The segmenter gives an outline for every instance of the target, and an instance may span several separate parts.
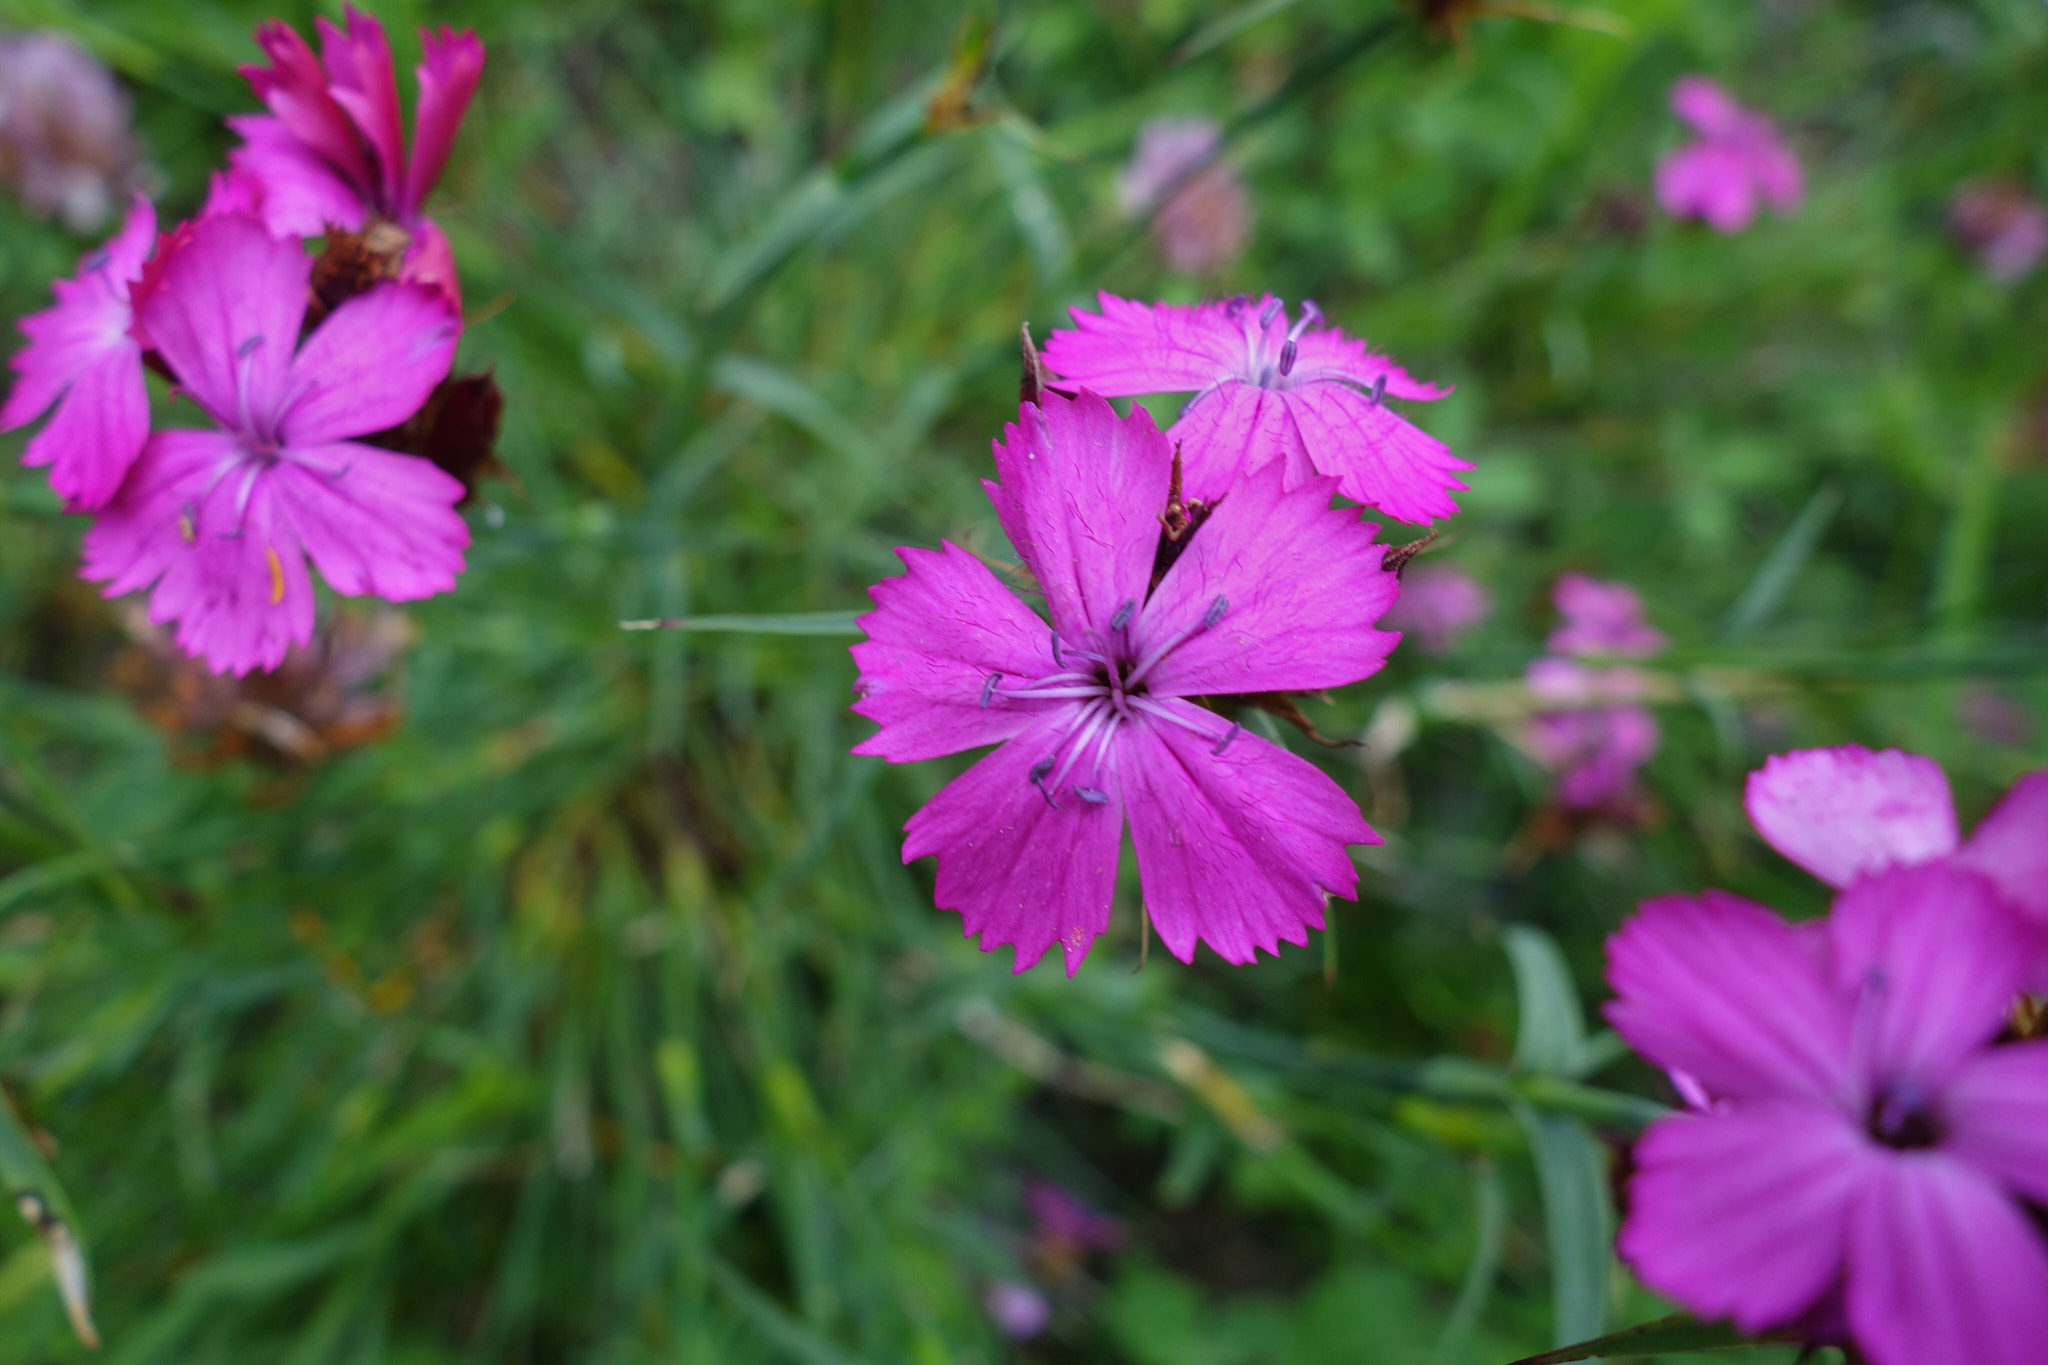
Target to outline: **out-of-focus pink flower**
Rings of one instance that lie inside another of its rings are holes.
[[[1991,279],[2005,284],[2031,273],[2048,249],[2048,211],[2030,197],[2024,187],[2011,181],[2000,180],[1965,186],[1950,200],[1948,222],[1955,242],[1973,255]]]
[[[869,638],[851,650],[860,669],[856,711],[882,727],[854,750],[905,763],[992,744],[1000,746],[939,792],[906,826],[904,861],[937,856],[936,902],[959,912],[986,949],[1011,944],[1021,972],[1057,942],[1071,975],[1108,924],[1125,824],[1131,829],[1146,911],[1170,952],[1188,962],[1199,939],[1236,964],[1322,928],[1327,897],[1354,895],[1357,872],[1345,846],[1377,841],[1351,799],[1318,768],[1188,699],[1336,688],[1378,671],[1397,638],[1374,627],[1396,594],[1372,528],[1331,504],[1329,479],[1285,491],[1277,463],[1247,477],[1173,548],[1174,556],[1153,587],[1173,464],[1172,448],[1141,407],[1125,420],[1093,392],[1068,400],[1048,391],[1040,404],[1025,404],[994,450],[1000,481],[986,486],[1007,534],[1046,596],[1050,628],[970,552],[900,549],[908,573],[872,589],[877,608],[859,622]]]
[[[74,279],[54,281],[57,304],[18,322],[30,343],[9,362],[19,376],[0,409],[0,432],[22,427],[55,406],[53,417],[28,443],[22,461],[31,467],[49,466],[51,485],[71,511],[91,511],[109,501],[142,449],[148,433],[149,412],[142,347],[134,335],[131,289],[141,277],[155,237],[154,207],[138,193],[119,235],[84,258]]]
[[[1484,587],[1464,572],[1447,566],[1422,565],[1410,568],[1402,575],[1399,600],[1384,620],[1385,625],[1418,635],[1421,647],[1430,654],[1444,654],[1453,648],[1459,636],[1485,619],[1491,608],[1490,598]]]
[[[1046,1180],[1035,1179],[1027,1183],[1023,1201],[1035,1224],[1036,1234],[1040,1239],[1061,1244],[1074,1250],[1109,1250],[1121,1246],[1125,1230],[1119,1220],[1096,1212],[1065,1188]]]
[[[256,40],[272,64],[241,69],[271,114],[234,116],[227,122],[245,141],[230,156],[232,167],[261,187],[262,216],[272,232],[282,236],[317,237],[333,226],[356,232],[379,220],[394,224],[409,234],[402,278],[437,285],[457,299],[453,256],[439,227],[421,209],[438,179],[484,67],[484,46],[471,31],[422,31],[424,60],[416,70],[419,94],[412,148],[407,154],[392,54],[381,22],[347,6],[345,33],[323,17],[315,19],[323,50],[318,57],[299,35],[280,20],[260,26]]]
[[[1751,224],[1762,201],[1784,215],[1793,212],[1803,200],[1804,186],[1802,167],[1769,118],[1745,109],[1712,82],[1697,76],[1686,76],[1673,85],[1670,107],[1699,134],[1699,140],[1666,155],[1657,168],[1655,189],[1661,205],[1676,218],[1698,217],[1725,234],[1739,231]]]
[[[999,1331],[1013,1340],[1028,1340],[1042,1332],[1050,1320],[1051,1307],[1044,1295],[1031,1285],[1015,1281],[992,1281],[984,1291],[983,1306]]]
[[[1541,713],[1531,718],[1524,732],[1525,745],[1542,763],[1560,774],[1555,795],[1563,806],[1580,810],[1623,804],[1634,789],[1635,772],[1658,751],[1662,734],[1652,713],[1637,705]]]
[[[1933,760],[1893,749],[1875,752],[1854,745],[1777,754],[1749,776],[1745,805],[1757,832],[1778,852],[1831,886],[1845,888],[1890,868],[1937,862],[1953,863],[1983,878],[2048,941],[2048,769],[2021,777],[1966,841],[1962,841],[1946,775]],[[2048,957],[2035,969],[2036,985],[2048,990]]]
[[[1644,1056],[1687,1080],[1697,1111],[1658,1120],[1636,1144],[1620,1252],[1645,1283],[1707,1318],[1730,1317],[1746,1333],[1788,1328],[1821,1339],[1848,1337],[1872,1365],[2034,1365],[2048,1336],[2048,1247],[2029,1210],[2048,1202],[2048,1041],[1999,1042],[2027,977],[2027,930],[1985,877],[1949,859],[1864,874],[1839,896],[1824,924],[1792,927],[1765,908],[1720,892],[1652,899],[1609,941],[1610,1022]],[[1916,840],[1928,830],[1925,806],[1915,803],[1902,822]],[[1871,789],[1858,777],[1847,790],[1849,807],[1860,810]],[[1813,814],[1832,829],[1841,823],[1825,809]]]
[[[1956,717],[1965,731],[1992,743],[2017,748],[2025,747],[2033,741],[2037,726],[2035,714],[2031,708],[1997,690],[1977,683],[1960,688],[1956,702]]]
[[[1186,274],[1202,274],[1220,269],[1239,259],[1249,240],[1254,217],[1249,195],[1234,169],[1217,158],[1222,136],[1221,127],[1211,120],[1199,118],[1159,118],[1141,127],[1132,156],[1118,181],[1118,200],[1125,215],[1151,214],[1153,236],[1171,267]]]
[[[1325,327],[1316,305],[1306,302],[1291,326],[1282,300],[1269,295],[1255,302],[1246,296],[1194,306],[1137,303],[1101,293],[1099,315],[1073,309],[1075,329],[1053,331],[1043,354],[1047,367],[1073,383],[1109,397],[1195,391],[1167,436],[1182,446],[1188,497],[1212,502],[1230,490],[1236,479],[1270,461],[1279,463],[1290,490],[1319,474],[1338,478],[1338,492],[1405,522],[1425,522],[1457,511],[1451,492],[1465,488],[1455,473],[1471,466],[1386,406],[1385,397],[1432,400],[1451,390],[1419,381],[1338,329]]]
[[[123,193],[139,188],[140,158],[131,130],[128,99],[108,69],[73,42],[56,34],[34,33],[0,40],[0,180],[37,213],[56,216],[77,232],[98,229]]]
[[[277,240],[253,217],[225,214],[199,221],[161,267],[155,290],[137,306],[137,321],[177,380],[216,425],[154,433],[120,491],[86,534],[84,575],[115,595],[153,587],[150,620],[178,623],[178,645],[224,673],[277,667],[291,645],[309,642],[316,612],[308,556],[337,593],[409,600],[452,589],[468,542],[467,527],[453,509],[463,486],[425,460],[369,446],[353,438],[393,428],[416,412],[450,367],[461,325],[443,294],[429,287],[389,282],[340,305],[300,344],[312,263],[295,241]]]
[[[1547,647],[1556,653],[1584,657],[1610,656],[1647,657],[1663,649],[1667,637],[1646,623],[1640,595],[1623,583],[1598,581],[1581,574],[1564,574],[1553,588],[1553,602],[1566,621],[1547,638]]]

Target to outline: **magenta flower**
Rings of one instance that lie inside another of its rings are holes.
[[[1689,75],[1676,82],[1669,97],[1672,110],[1698,133],[1700,140],[1667,154],[1657,167],[1655,188],[1660,203],[1674,218],[1702,218],[1721,233],[1738,232],[1752,223],[1761,200],[1782,214],[1794,212],[1804,197],[1802,167],[1769,118],[1742,108],[1712,81]]]
[[[1523,743],[1540,762],[1559,774],[1555,795],[1560,804],[1572,809],[1623,808],[1633,804],[1636,771],[1658,752],[1662,735],[1653,714],[1644,707],[1631,705],[1544,712],[1530,718],[1524,730]]]
[[[1948,219],[1952,238],[1975,257],[1987,275],[1998,283],[2011,283],[2032,272],[2048,249],[2048,211],[2030,198],[2024,186],[2009,181],[1998,180],[1969,185],[1957,191],[1950,201]]]
[[[2024,927],[1985,879],[1951,862],[1888,869],[1851,885],[1823,924],[1792,927],[1764,908],[1721,892],[1653,899],[1609,941],[1610,1022],[1644,1056],[1684,1077],[1701,1110],[1656,1121],[1637,1144],[1619,1250],[1645,1283],[1705,1316],[1731,1318],[1748,1333],[1787,1327],[1824,1340],[1846,1334],[1873,1365],[2034,1365],[2048,1340],[2048,1244],[2030,1209],[2048,1204],[2048,1041],[1997,1044],[2025,975],[2029,945]]]
[[[18,322],[30,343],[10,361],[20,376],[0,410],[0,432],[29,424],[55,405],[53,418],[28,442],[22,462],[30,467],[50,466],[50,484],[71,511],[92,511],[108,502],[139,454],[149,431],[149,406],[143,366],[143,348],[134,335],[130,290],[141,276],[155,238],[156,215],[148,200],[136,195],[120,234],[82,259],[76,278],[53,282],[57,305]]]
[[[1243,963],[1321,927],[1328,895],[1353,896],[1357,879],[1346,845],[1378,842],[1350,799],[1318,768],[1195,703],[1192,698],[1337,687],[1377,672],[1399,637],[1373,628],[1397,592],[1371,528],[1328,504],[1335,485],[1326,479],[1287,491],[1276,465],[1247,477],[1180,541],[1162,544],[1161,515],[1168,505],[1172,449],[1141,408],[1122,420],[1100,396],[1026,404],[994,450],[1000,482],[986,485],[1008,536],[1046,595],[1050,629],[974,555],[948,543],[937,552],[903,548],[906,575],[877,584],[854,656],[861,673],[855,710],[882,727],[854,750],[903,763],[998,744],[908,821],[903,858],[937,857],[936,903],[963,913],[964,930],[986,949],[1012,944],[1020,972],[1058,942],[1071,976],[1109,920],[1124,826],[1131,828],[1146,913],[1171,952],[1188,962],[1199,938],[1229,962]]]
[[[449,369],[461,328],[441,293],[415,284],[387,283],[343,303],[300,344],[312,263],[296,242],[275,240],[253,217],[227,214],[200,221],[163,265],[156,289],[138,306],[138,321],[181,386],[216,425],[154,433],[129,477],[85,537],[84,577],[106,583],[109,597],[154,586],[149,618],[178,624],[178,644],[222,673],[277,667],[291,645],[311,640],[315,608],[308,555],[336,593],[408,600],[449,590],[462,567],[468,529],[453,509],[463,486],[428,462],[351,440],[409,419]]]
[[[279,20],[260,26],[255,37],[272,65],[243,67],[242,73],[272,113],[228,119],[245,144],[230,154],[231,166],[262,186],[262,216],[272,232],[281,236],[318,237],[331,225],[355,232],[378,220],[396,224],[412,236],[403,263],[403,278],[437,285],[457,298],[453,255],[439,227],[421,209],[439,178],[484,66],[484,47],[472,32],[422,31],[424,61],[416,70],[419,93],[411,155],[407,156],[392,54],[381,22],[347,5],[345,34],[323,17],[315,20],[323,48],[319,58],[296,32]]]
[[[1408,568],[1402,577],[1400,597],[1383,624],[1416,634],[1424,652],[1441,655],[1453,648],[1459,636],[1485,619],[1492,606],[1486,588],[1468,575],[1452,567],[1426,564]]]
[[[1597,581],[1577,573],[1563,575],[1553,587],[1553,602],[1566,622],[1552,633],[1545,644],[1555,653],[1585,657],[1594,656],[1648,657],[1663,649],[1667,637],[1645,622],[1643,605],[1637,592],[1623,583]]]
[[[1749,776],[1745,797],[1747,810],[1761,837],[1784,856],[1831,886],[1841,889],[1891,868],[1946,861],[1981,876],[2040,931],[2048,935],[2048,769],[2021,777],[1966,841],[1961,841],[1948,781],[1934,760],[1892,749],[1875,753],[1854,745],[1779,754]],[[2034,984],[2048,988],[2047,971]]]
[[[1281,463],[1287,488],[1297,487],[1319,474],[1336,477],[1340,493],[1404,522],[1425,522],[1457,511],[1450,492],[1465,488],[1454,475],[1471,465],[1386,407],[1384,397],[1433,400],[1450,391],[1419,381],[1335,328],[1322,328],[1319,309],[1304,301],[1300,318],[1290,324],[1282,301],[1269,295],[1254,303],[1244,296],[1202,305],[1140,304],[1102,293],[1100,315],[1073,309],[1074,330],[1054,330],[1043,352],[1047,367],[1074,383],[1110,397],[1195,391],[1167,436],[1182,446],[1189,498],[1212,501],[1227,492],[1238,477],[1274,460]]]

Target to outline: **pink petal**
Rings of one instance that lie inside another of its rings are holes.
[[[1299,439],[1320,473],[1339,478],[1341,493],[1404,523],[1423,523],[1456,513],[1452,492],[1466,487],[1454,473],[1472,466],[1452,455],[1447,446],[1364,394],[1340,383],[1324,381],[1279,391],[1300,434]]]
[[[1836,899],[1829,921],[1836,984],[1846,997],[1858,1001],[1858,1047],[1877,1080],[1911,1080],[1927,1091],[1942,1085],[1955,1066],[1998,1033],[2031,968],[2032,941],[2022,924],[1983,878],[1942,863],[1892,869],[1859,881]]]
[[[77,374],[49,423],[27,444],[22,463],[32,467],[50,465],[50,484],[71,512],[94,511],[110,500],[141,451],[149,432],[149,405],[140,348],[130,340]]]
[[[460,321],[441,292],[422,285],[392,281],[346,300],[306,339],[291,367],[287,385],[293,396],[279,427],[286,445],[311,446],[395,428],[416,413],[450,369],[460,334]]]
[[[1103,631],[1123,603],[1144,601],[1170,479],[1171,449],[1141,407],[1122,420],[1104,399],[1085,392],[1073,401],[1048,393],[1040,406],[1025,404],[993,450],[1000,483],[984,483],[1008,536],[1043,588],[1054,624],[1068,642],[1080,644],[1091,627]]]
[[[1374,627],[1396,598],[1399,581],[1381,566],[1386,549],[1354,512],[1330,508],[1331,480],[1321,480],[1284,493],[1279,465],[1270,464],[1243,479],[1198,529],[1140,611],[1131,636],[1138,659],[1193,628],[1197,633],[1174,648],[1148,675],[1152,693],[1173,696],[1316,690],[1346,685],[1378,672],[1400,637]],[[1220,597],[1226,603],[1213,628],[1198,628]]]
[[[275,126],[310,157],[321,161],[349,183],[367,188],[370,183],[369,168],[358,132],[329,92],[328,74],[301,36],[283,21],[272,20],[259,25],[255,39],[274,65],[269,68],[248,65],[239,69],[257,95],[273,112]]]
[[[1780,213],[1790,213],[1798,208],[1804,198],[1804,178],[1802,168],[1795,154],[1777,140],[1774,130],[1767,141],[1753,149],[1750,158],[1750,172],[1764,198]]]
[[[138,319],[181,384],[223,425],[237,426],[246,412],[259,420],[273,414],[285,396],[285,385],[305,308],[312,264],[296,241],[277,241],[255,220],[242,215],[221,215],[192,224],[190,239],[164,266],[161,286],[140,305]]]
[[[1664,635],[1646,623],[1641,598],[1624,583],[1599,581],[1582,574],[1570,573],[1561,576],[1553,588],[1553,601],[1566,622],[1549,636],[1546,647],[1555,652],[1573,655],[1648,657],[1660,651],[1667,641]]]
[[[2000,1181],[2034,1203],[2048,1208],[2048,1041],[2033,1041],[1991,1048],[1965,1061],[1940,1094],[1940,1113],[1945,1133],[1942,1150]]]
[[[283,237],[311,237],[323,235],[330,225],[349,230],[362,229],[374,211],[366,195],[373,189],[368,180],[354,181],[293,135],[278,119],[252,115],[231,116],[226,123],[245,140],[229,153],[230,173],[260,188],[260,215],[271,234]],[[247,183],[223,198],[221,209],[225,212],[236,199],[248,200]]]
[[[1745,1105],[1724,1113],[1673,1116],[1654,1123],[1635,1145],[1626,1219],[1617,1249],[1645,1284],[1706,1318],[1732,1318],[1746,1332],[1759,1332],[1791,1322],[1821,1298],[1842,1271],[1851,1200],[1874,1160],[1868,1143],[1837,1109],[1807,1102],[1777,1101]]]
[[[1938,1152],[1916,1152],[1869,1163],[1850,1208],[1847,1307],[1852,1334],[1872,1365],[2039,1365],[2048,1339],[2048,1249],[2023,1210],[1988,1178],[1960,1161]]]
[[[264,210],[264,183],[254,174],[238,165],[223,171],[215,171],[210,174],[208,195],[199,217],[210,217],[226,213],[237,213],[262,218]]]
[[[860,674],[854,711],[883,727],[853,750],[902,763],[930,758],[1009,739],[1030,726],[1042,711],[1065,703],[982,698],[992,676],[1023,682],[1053,671],[1049,627],[972,554],[947,542],[939,552],[899,548],[907,573],[869,589],[877,607],[857,622],[869,638],[851,649]]]
[[[1737,150],[1719,143],[1697,143],[1668,154],[1658,165],[1655,182],[1657,198],[1666,212],[1677,218],[1701,217],[1721,233],[1741,231],[1755,218],[1756,196],[1744,156]]]
[[[1272,460],[1280,461],[1290,487],[1317,476],[1284,400],[1277,391],[1232,381],[1183,408],[1181,416],[1167,432],[1167,438],[1180,452],[1183,464],[1185,498],[1214,505],[1225,497],[1243,475]]]
[[[1171,722],[1148,718],[1122,728],[1119,760],[1146,910],[1167,948],[1183,961],[1191,961],[1199,938],[1230,963],[1250,963],[1260,949],[1278,956],[1280,941],[1306,945],[1308,929],[1322,929],[1329,896],[1354,897],[1358,878],[1346,845],[1380,843],[1349,796],[1314,765],[1250,733],[1237,733],[1217,752],[1218,740]],[[1229,733],[1221,718],[1181,700],[1163,704],[1186,724],[1219,735]]]
[[[453,508],[463,495],[463,484],[425,459],[352,442],[293,449],[293,460],[280,462],[268,477],[282,523],[288,524],[330,586],[342,595],[374,595],[393,601],[415,600],[453,589],[470,539],[466,523]]]
[[[178,622],[177,643],[217,671],[238,674],[277,667],[291,646],[310,641],[314,617],[314,595],[297,539],[272,502],[270,479],[260,477],[247,484],[239,471],[216,480],[220,463],[240,457],[239,443],[225,432],[174,430],[155,434],[117,499],[102,511],[84,537],[84,578],[107,582],[106,595],[115,596],[155,584],[149,608],[152,622]]]
[[[1191,306],[1139,303],[1101,292],[1099,315],[1072,308],[1074,330],[1054,330],[1045,344],[1043,355],[1048,369],[1080,386],[1110,397],[1199,390],[1245,361],[1244,325],[1228,320],[1223,302]]]
[[[1832,1102],[1846,1099],[1850,1069],[1848,1012],[1838,1000],[1821,961],[1802,943],[1796,930],[1765,908],[1721,891],[1706,891],[1698,897],[1668,896],[1650,900],[1608,940],[1608,981],[1618,995],[1604,1013],[1628,1042],[1660,1067],[1687,1071],[1716,1098],[1742,1100],[1786,1097]]]
[[[1935,761],[1896,750],[1877,752],[1852,745],[1826,749],[1805,750],[1774,756],[1748,777],[1744,801],[1752,822],[1763,839],[1791,861],[1831,885],[1839,887],[1889,866],[1922,862],[1952,852],[1957,844],[1956,822],[1947,779]]]
[[[329,91],[370,146],[376,162],[378,205],[387,216],[399,217],[405,178],[404,140],[394,64],[384,29],[378,20],[345,4],[346,35],[321,16],[314,21],[322,39],[322,54],[330,78]]]
[[[420,218],[412,226],[410,243],[401,262],[400,280],[433,287],[441,293],[459,318],[462,310],[462,299],[458,273],[452,249],[444,233],[432,219]]]
[[[1668,94],[1671,110],[1703,136],[1712,137],[1728,135],[1739,128],[1747,115],[1745,110],[1717,84],[1701,76],[1689,75],[1679,79]]]
[[[1014,971],[1026,971],[1056,942],[1060,944],[1071,977],[1108,923],[1114,894],[1123,822],[1123,798],[1112,773],[1101,790],[1110,800],[1095,805],[1066,792],[1054,809],[1030,779],[1034,766],[1054,755],[1081,713],[1077,705],[1047,713],[938,792],[905,826],[904,863],[931,855],[939,860],[934,899],[939,907],[962,912],[964,932],[987,951],[1006,945],[1015,947]]]
[[[439,36],[422,29],[423,63],[415,69],[419,88],[412,159],[405,188],[404,201],[408,213],[417,213],[442,173],[458,129],[483,72],[485,47],[470,30],[456,33],[444,25]]]
[[[1549,713],[1532,718],[1537,752],[1569,746],[1570,756],[1554,764],[1562,770],[1556,794],[1560,804],[1573,809],[1592,809],[1620,798],[1631,792],[1638,769],[1656,754],[1661,744],[1661,732],[1653,715],[1646,708],[1630,706],[1571,713]],[[1562,743],[1555,733],[1563,726],[1569,730]]]
[[[1979,824],[1955,860],[1990,879],[2007,899],[2020,908],[2039,928],[2048,929],[2048,769],[2023,776]]]
[[[1402,399],[1430,401],[1448,396],[1454,388],[1415,379],[1383,353],[1372,352],[1365,339],[1348,337],[1337,328],[1310,328],[1297,339],[1297,358],[1292,372],[1296,377],[1319,370],[1340,371],[1368,389],[1383,375],[1386,379],[1385,395]]]

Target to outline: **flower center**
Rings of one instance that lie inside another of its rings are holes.
[[[1382,372],[1369,383],[1363,378],[1341,369],[1322,367],[1303,370],[1296,368],[1299,340],[1309,328],[1324,322],[1315,302],[1303,299],[1300,314],[1276,346],[1272,342],[1271,327],[1275,317],[1285,318],[1285,304],[1279,299],[1268,300],[1264,308],[1254,314],[1248,296],[1236,295],[1225,304],[1225,318],[1241,328],[1245,348],[1243,361],[1235,369],[1229,369],[1191,397],[1182,410],[1183,415],[1226,383],[1242,383],[1264,389],[1282,391],[1319,382],[1346,384],[1366,392],[1375,406],[1384,399],[1386,376]]]
[[[1883,1086],[1873,1098],[1866,1121],[1867,1132],[1885,1146],[1902,1150],[1926,1149],[1938,1145],[1944,1136],[1942,1124],[1931,1095],[1922,1087],[1910,1081],[1894,1081]]]

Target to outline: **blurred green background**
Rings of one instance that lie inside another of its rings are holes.
[[[401,724],[380,741],[314,764],[216,753],[149,704],[119,612],[74,577],[80,529],[0,437],[0,1079],[12,1111],[0,1141],[7,1183],[68,1194],[109,1362],[1136,1362],[1140,1365],[1500,1362],[1668,1311],[1610,1265],[1608,1177],[1664,1083],[1596,1031],[1601,940],[1643,895],[1716,883],[1805,914],[1821,895],[1748,833],[1739,785],[1764,754],[1804,743],[1901,744],[1946,763],[1968,820],[2042,754],[2048,656],[2048,278],[1997,284],[1947,234],[1949,196],[1983,177],[2048,189],[2048,10],[2035,0],[1602,0],[1505,16],[1431,0],[1433,26],[1380,0],[1036,0],[998,5],[844,0],[380,4],[408,70],[425,20],[475,27],[490,65],[433,210],[454,240],[471,317],[461,365],[492,366],[506,393],[502,478],[484,482],[461,590],[412,608]],[[977,484],[1015,399],[1017,324],[1045,333],[1096,289],[1183,300],[1242,290],[1305,296],[1455,395],[1408,411],[1478,465],[1439,551],[1491,588],[1493,617],[1442,659],[1404,646],[1386,673],[1310,708],[1324,733],[1374,742],[1310,755],[1358,797],[1384,837],[1328,936],[1249,969],[1139,957],[1134,876],[1079,978],[978,953],[898,855],[900,823],[958,766],[855,759],[845,634],[621,633],[621,617],[853,612],[905,543],[1006,549]],[[1492,726],[1553,621],[1549,584],[1570,569],[1634,583],[1673,642],[1643,821],[1564,820],[1541,772]],[[118,70],[168,216],[194,209],[228,146],[256,20],[313,9],[229,0],[0,0],[0,27],[63,29]],[[1694,70],[1779,119],[1808,169],[1807,205],[1731,238],[1665,218],[1647,196],[1654,160],[1681,140],[1664,93]],[[1117,203],[1116,175],[1148,118],[1214,117],[1256,212],[1249,252],[1207,276],[1176,275]],[[34,1228],[0,1217],[0,1352],[17,1361],[81,1359]],[[0,203],[0,315],[34,311],[90,241]],[[1050,1179],[1124,1225],[1119,1247],[1077,1254],[1034,1231],[1022,1191]],[[1034,1283],[1054,1312],[1032,1341],[1006,1341],[982,1303],[995,1282]]]

